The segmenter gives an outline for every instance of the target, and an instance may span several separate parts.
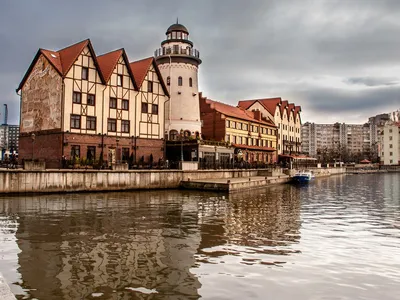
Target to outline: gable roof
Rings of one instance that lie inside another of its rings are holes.
[[[259,120],[255,118],[255,112],[246,110],[242,108],[233,106],[223,103],[219,102],[209,99],[205,98],[205,103],[211,106],[210,107],[210,108],[221,113],[222,114],[240,119],[249,121],[263,124],[271,126],[275,126],[275,125],[272,121],[268,120]]]
[[[247,110],[250,107],[256,102],[258,102],[273,116],[275,115],[276,107],[280,104],[282,100],[279,96],[275,98],[268,98],[249,100],[243,100],[239,101],[238,106],[243,108]]]
[[[106,53],[97,57],[100,69],[104,77],[105,82],[108,82],[117,64],[119,59],[123,52],[122,48],[114,51]]]
[[[130,68],[137,83],[138,89],[140,89],[150,68],[151,65],[153,65],[161,84],[164,91],[165,95],[169,96],[169,93],[162,76],[156,63],[154,57],[149,57],[144,59],[136,61],[130,63]]]
[[[62,68],[62,73],[64,77],[68,72],[78,57],[82,52],[86,46],[90,43],[89,39],[85,40],[77,43],[62,49],[58,51]]]
[[[104,79],[98,64],[96,55],[89,39],[85,40],[77,43],[57,51],[54,51],[40,48],[32,61],[30,66],[24,76],[16,91],[18,92],[23,86],[25,82],[29,76],[34,66],[41,55],[43,55],[62,77],[65,78],[65,77],[78,57],[82,52],[87,45],[92,55],[93,60],[96,67],[99,72],[100,78],[104,84]]]

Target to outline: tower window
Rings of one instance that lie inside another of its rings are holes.
[[[172,39],[176,39],[176,32],[172,32]]]
[[[189,78],[189,86],[192,87],[193,85],[192,78]]]
[[[180,32],[177,33],[177,38],[180,39],[182,38],[182,33]]]
[[[167,80],[167,84],[169,87],[170,83],[170,77],[168,75]]]
[[[173,54],[179,54],[179,45],[173,45]]]
[[[180,75],[178,78],[178,86],[182,86],[182,78]]]

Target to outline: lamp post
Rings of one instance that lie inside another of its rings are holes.
[[[116,141],[116,162],[119,163],[118,156],[118,145],[120,140],[117,136]]]
[[[183,147],[184,133],[182,128],[180,132],[181,140],[181,160],[183,163],[184,159],[183,150]]]
[[[34,148],[35,134],[33,133],[31,134],[32,148],[32,162],[34,159]]]

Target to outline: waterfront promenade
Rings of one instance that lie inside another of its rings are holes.
[[[267,185],[273,183],[285,183],[287,179],[281,169],[246,169],[224,170],[197,170],[193,171],[171,170],[131,170],[125,171],[103,170],[48,170],[38,171],[16,170],[0,170],[0,194],[43,193],[78,192],[89,192],[135,190],[164,189],[175,189],[180,187],[183,182],[206,180],[217,183],[222,179],[229,180],[233,183],[235,178],[243,178],[245,182],[249,182],[249,178],[262,177],[262,180],[250,180],[250,184],[236,184],[235,189],[247,189],[253,186],[258,186]],[[316,176],[327,176],[345,173],[345,168],[327,168],[323,169],[315,169]],[[286,175],[291,175],[295,170],[290,170],[293,172]]]

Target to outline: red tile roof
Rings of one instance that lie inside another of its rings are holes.
[[[149,57],[138,61],[132,62],[130,64],[131,69],[136,81],[139,88],[141,87],[144,81],[150,67],[153,62],[153,57]]]
[[[276,151],[276,149],[272,147],[268,147],[254,146],[239,144],[232,144],[235,148],[248,149],[252,150],[269,151]]]
[[[247,109],[251,106],[256,102],[259,102],[273,117],[275,114],[276,107],[280,102],[281,104],[282,99],[279,97],[275,97],[277,98],[268,98],[249,100],[243,100],[239,101],[238,106],[243,107],[241,108]]]
[[[206,99],[205,102],[210,105],[211,108],[223,114],[240,119],[268,125],[272,126],[276,126],[273,122],[265,120],[258,121],[260,120],[255,119],[255,114],[254,112],[245,110],[238,107],[236,107],[209,99]]]
[[[105,82],[108,82],[117,64],[119,59],[123,53],[123,49],[119,49],[99,56],[97,58],[99,65],[101,71],[104,77]]]
[[[40,51],[47,59],[60,74],[62,75],[63,73],[60,56],[58,52],[53,51],[44,49],[40,49]]]
[[[77,43],[62,49],[58,51],[62,68],[62,73],[64,77],[68,72],[78,57],[82,52],[86,46],[90,43],[89,39],[85,40]]]
[[[156,72],[165,95],[169,96],[169,92],[166,86],[158,67],[153,57],[149,57],[138,61],[131,62],[130,64],[130,68],[138,86],[138,90],[141,87],[144,81],[149,70],[152,64]]]

